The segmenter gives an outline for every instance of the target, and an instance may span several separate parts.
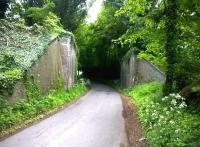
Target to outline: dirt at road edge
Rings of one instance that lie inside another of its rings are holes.
[[[123,116],[125,120],[125,125],[127,134],[130,147],[148,147],[148,146],[144,139],[140,141],[140,140],[142,137],[142,130],[137,114],[137,109],[135,105],[131,103],[129,98],[121,94],[120,93],[123,105]]]

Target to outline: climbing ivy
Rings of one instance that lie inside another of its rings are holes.
[[[48,47],[48,45],[51,39],[51,36],[47,34],[43,34],[40,32],[44,32],[42,28],[41,28],[36,25],[29,27],[21,28],[21,22],[17,23],[18,22],[11,22],[7,20],[0,20],[0,43],[1,41],[0,48],[0,94],[6,93],[11,95],[14,84],[15,86],[16,81],[20,80],[26,72],[31,66],[45,51]],[[39,32],[42,34],[37,33]]]
[[[14,57],[15,56],[11,55],[4,53],[5,54],[1,54],[0,63],[0,94],[2,94],[6,92],[7,90],[10,94],[11,93],[14,85],[16,81],[20,79],[22,77],[22,73],[20,69],[14,59]]]

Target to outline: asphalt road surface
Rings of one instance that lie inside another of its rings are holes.
[[[0,142],[0,147],[128,147],[127,138],[125,130],[124,120],[122,116],[122,104],[121,100],[120,95],[110,88],[104,85],[98,84],[93,84],[92,88],[86,95],[82,97],[76,102],[68,107],[64,109],[52,116],[32,126],[27,128],[20,132]]]

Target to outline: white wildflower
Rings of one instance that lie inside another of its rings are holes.
[[[16,19],[20,18],[20,15],[14,15],[13,18]]]
[[[167,111],[168,109],[166,107],[162,110]]]
[[[175,133],[179,133],[180,131],[180,129],[176,129],[175,132]]]
[[[193,16],[196,15],[196,12],[193,12],[189,15]]]
[[[173,97],[177,96],[173,93],[168,95],[171,97]]]
[[[160,100],[164,101],[168,101],[166,100],[169,99],[169,97],[167,96],[164,97]]]
[[[182,99],[182,97],[178,94],[176,94],[175,98],[176,96],[176,99]]]
[[[171,120],[168,122],[173,125],[174,123],[175,125],[175,122]]]
[[[184,102],[182,102],[179,106],[180,109],[186,107],[187,107],[186,103]]]
[[[164,115],[163,117],[161,114],[160,119],[164,119]]]
[[[171,104],[175,106],[176,106],[177,103],[175,99],[172,99]]]
[[[166,115],[169,115],[169,111],[166,111]]]

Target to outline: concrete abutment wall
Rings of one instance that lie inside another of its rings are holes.
[[[70,35],[68,37],[60,39],[56,38],[50,43],[48,48],[44,53],[31,67],[28,72],[28,76],[32,76],[33,80],[37,82],[41,93],[42,95],[46,93],[51,89],[55,88],[60,77],[64,80],[64,85],[66,89],[70,88],[74,83],[76,78],[77,68],[77,60],[74,42]],[[26,88],[25,84],[22,79],[21,81],[17,82],[15,86],[14,85],[13,93],[12,95],[7,97],[7,100],[11,102],[15,102],[20,99],[22,98],[26,98]]]
[[[158,68],[151,63],[145,60],[139,59],[137,57],[131,49],[125,56],[121,64],[121,70],[120,81],[122,86],[127,87],[142,83],[153,81],[162,82],[164,82],[166,77],[165,76]]]

